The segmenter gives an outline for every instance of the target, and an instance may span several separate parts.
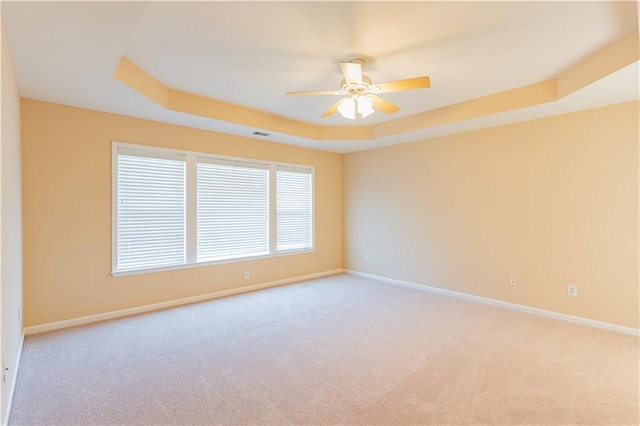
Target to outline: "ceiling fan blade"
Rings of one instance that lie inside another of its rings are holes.
[[[379,89],[374,89],[376,93],[384,93],[401,91],[428,88],[431,86],[429,77],[425,76],[423,77],[419,77],[408,79],[394,81],[377,84],[373,85]]]
[[[327,90],[325,91],[302,91],[290,92],[286,92],[286,95],[290,96],[311,95],[329,95],[344,94],[338,91]]]
[[[375,95],[369,94],[369,95],[372,99],[372,105],[375,110],[381,111],[387,114],[391,114],[396,112],[401,108]]]
[[[362,83],[362,68],[360,63],[350,62],[341,62],[340,65],[344,78],[346,83],[354,83],[358,84]]]
[[[321,116],[322,117],[327,117],[333,115],[336,111],[337,113],[338,106],[342,101],[342,99],[341,99],[324,112]]]

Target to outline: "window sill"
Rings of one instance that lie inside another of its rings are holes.
[[[256,256],[221,260],[175,265],[151,268],[117,271],[112,271],[111,274],[114,277],[118,277],[143,274],[176,270],[219,265],[231,263],[245,262],[250,261],[267,259],[293,255],[312,253],[316,252],[314,247],[309,249],[285,251],[274,254],[271,254]]]

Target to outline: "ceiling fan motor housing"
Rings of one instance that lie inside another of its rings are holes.
[[[368,76],[362,75],[362,83],[346,83],[346,79],[342,79],[341,83],[341,87],[340,91],[345,94],[350,95],[359,95],[366,92],[370,90],[372,80]]]

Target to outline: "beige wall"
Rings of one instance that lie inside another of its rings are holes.
[[[344,266],[350,269],[631,327],[638,327],[639,233],[638,102],[345,155],[333,154],[24,99],[22,103],[23,165],[25,326],[32,326],[343,267],[342,245],[344,240]],[[117,278],[111,277],[111,140],[313,165],[316,169],[316,253]],[[568,282],[579,286],[578,298],[565,296]],[[507,285],[510,274],[518,278],[517,287]],[[251,281],[241,279],[244,270],[251,271]]]
[[[635,328],[639,326],[639,131],[639,103],[633,102],[603,108],[345,155],[344,160],[344,238],[345,268],[391,278],[422,284]],[[578,297],[567,297],[566,288],[569,283],[578,284]],[[509,275],[516,275],[517,287],[509,287]]]
[[[1,112],[2,122],[0,150],[0,273],[1,287],[0,291],[1,331],[1,356],[7,367],[6,380],[1,387],[1,398],[0,421],[5,425],[8,417],[8,404],[16,377],[18,356],[21,350],[22,334],[22,325],[19,317],[22,304],[22,245],[21,202],[20,143],[20,100],[17,88],[11,55],[2,29],[0,29],[2,34],[1,61],[2,78],[1,83]]]
[[[341,155],[238,137],[31,100],[22,99],[24,234],[24,269],[25,327],[124,309],[249,285],[342,268],[342,159]],[[111,262],[111,144],[112,140],[236,156],[310,165],[315,166],[316,236],[316,252],[268,259],[113,278],[110,274]],[[243,281],[243,270],[251,273],[251,280]]]

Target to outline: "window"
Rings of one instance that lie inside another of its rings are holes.
[[[118,156],[117,194],[117,251],[118,255],[117,270],[127,270],[159,266],[183,264],[185,260],[185,158],[176,157],[156,158],[122,150]]]
[[[197,166],[197,195],[198,199],[197,210],[197,258],[198,262],[269,254],[268,173],[268,169],[261,165],[239,164],[227,164],[199,159]]]
[[[277,166],[277,250],[281,251],[311,248],[312,204],[312,181],[310,171],[291,168],[284,166]]]
[[[154,271],[194,266],[201,264],[236,260],[313,250],[313,168],[309,167],[142,146],[113,142],[113,275],[119,275],[143,271]]]

